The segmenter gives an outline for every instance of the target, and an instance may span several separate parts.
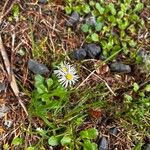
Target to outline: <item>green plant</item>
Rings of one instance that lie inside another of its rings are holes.
[[[139,1],[135,1],[131,0],[123,1],[119,0],[117,3],[113,3],[108,1],[100,0],[101,1],[91,0],[87,5],[86,1],[80,0],[77,1],[73,0],[66,0],[66,8],[65,6],[66,13],[70,13],[73,11],[77,11],[80,15],[85,16],[90,14],[94,17],[96,22],[95,25],[87,24],[86,22],[81,25],[81,29],[87,36],[86,38],[87,42],[95,42],[99,43],[102,47],[104,55],[109,56],[111,55],[120,49],[123,48],[125,54],[128,54],[130,48],[136,49],[137,42],[134,38],[134,36],[137,32],[138,28],[142,27],[142,21],[139,16],[140,11],[144,8],[144,4]]]
[[[81,149],[81,147],[85,150],[97,150],[97,144],[91,141],[91,140],[95,139],[98,135],[98,131],[94,128],[89,128],[91,129],[85,129],[87,130],[80,131],[79,136],[75,137],[74,138],[72,133],[70,136],[68,132],[68,135],[61,135],[51,136],[48,141],[49,145],[53,146],[57,146],[61,144],[63,146],[64,146],[70,150],[79,149]]]
[[[150,108],[149,110],[150,104],[150,98],[149,89],[150,85],[148,84],[141,88],[136,82],[135,84],[134,82],[132,91],[129,93],[131,94],[127,93],[124,94],[124,98],[123,105],[120,106],[116,112],[116,116],[119,118],[123,119],[122,121],[124,124],[124,128],[127,128],[127,131],[130,127],[131,132],[138,132],[141,136],[140,139],[136,139],[139,138],[133,135],[132,139],[133,137],[135,141],[135,143],[143,140],[141,137],[148,136],[149,136],[150,129],[149,131],[150,121],[149,117],[150,113]]]
[[[54,80],[50,78],[45,81],[44,77],[37,75],[35,78],[35,85],[36,89],[32,92],[32,98],[31,103],[29,109],[29,110],[31,113],[31,114],[39,117],[45,121],[48,125],[52,127],[56,125],[50,123],[47,119],[48,117],[49,119],[49,112],[51,115],[51,120],[55,120],[55,117],[60,109],[64,109],[63,108],[68,100],[69,96],[69,92],[58,83],[57,80]]]
[[[39,134],[42,137],[37,145],[41,144],[46,140],[48,141],[49,145],[53,146],[57,146],[60,145],[67,148],[71,150],[84,148],[86,150],[96,150],[96,144],[92,141],[97,137],[98,133],[97,130],[93,128],[82,131],[80,129],[87,115],[87,109],[91,107],[102,107],[104,106],[104,102],[102,100],[93,102],[94,103],[87,103],[87,99],[99,97],[97,96],[103,93],[95,93],[94,96],[91,88],[88,91],[88,89],[82,93],[80,90],[80,95],[77,95],[76,91],[74,91],[68,90],[61,86],[55,77],[50,78],[46,79],[40,75],[35,76],[35,88],[33,92],[32,91],[31,102],[29,108],[30,115],[33,116],[37,117],[42,119],[44,123],[44,128],[42,129],[37,129],[35,133]],[[76,102],[69,101],[72,94],[77,96],[76,97]]]
[[[133,88],[133,93],[134,91],[137,95],[137,98],[132,97],[130,101],[129,102],[127,98],[126,100],[126,96],[125,99],[124,103],[127,104],[126,107],[127,111],[126,109],[126,115],[129,116],[130,116],[130,118],[133,124],[135,124],[137,127],[142,128],[145,126],[149,126],[148,122],[146,121],[150,120],[146,117],[148,117],[148,114],[150,114],[150,110],[148,109],[150,105],[148,90],[150,89],[146,88],[150,85],[147,85],[143,90],[139,90],[139,87],[137,83],[134,83]]]
[[[13,5],[11,12],[11,14],[13,15],[9,16],[8,20],[11,21],[16,20],[14,21],[18,21],[20,16],[20,7],[17,3]]]

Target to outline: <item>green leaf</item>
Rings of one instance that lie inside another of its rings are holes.
[[[3,150],[9,150],[9,146],[7,142],[6,144],[3,145]]]
[[[47,85],[49,89],[53,84],[53,81],[50,77],[48,80],[47,78]]]
[[[103,23],[102,22],[98,22],[95,27],[96,32],[97,31],[101,31],[103,26]]]
[[[58,146],[60,143],[60,141],[62,137],[58,136],[51,136],[48,140],[48,144],[52,146]]]
[[[118,27],[123,30],[124,30],[128,27],[129,23],[129,22],[125,17],[124,20],[119,20],[119,23],[117,19],[118,25]]]
[[[138,21],[140,19],[138,15],[135,14],[131,15],[130,19],[131,17],[131,22],[133,20],[134,21]]]
[[[16,4],[14,5],[12,11],[13,9],[13,15],[15,18],[19,16],[20,10],[19,6],[20,5]]]
[[[83,122],[83,120],[84,122],[83,117],[81,117],[77,118],[77,120],[75,122],[77,126],[80,126]]]
[[[104,14],[105,9],[98,3],[96,3],[95,6],[97,10],[98,10],[101,15]]]
[[[141,150],[143,144],[141,143],[140,143],[136,145],[134,149],[135,150]]]
[[[88,140],[84,142],[83,145],[83,149],[86,150],[98,150],[98,148],[97,144],[92,142]]]
[[[123,11],[119,11],[117,15],[118,15],[119,18],[122,18],[124,16],[124,12]]]
[[[82,8],[83,12],[85,12],[87,14],[91,11],[90,6],[86,4],[85,5],[84,4]]]
[[[134,25],[133,24],[129,26],[128,29],[128,31],[129,29],[131,33],[136,33],[136,29]]]
[[[35,147],[31,147],[31,146],[25,149],[26,150],[36,150]]]
[[[65,9],[65,11],[67,14],[71,14],[72,10],[73,9],[69,6],[66,6]]]
[[[137,43],[133,40],[131,40],[128,42],[131,47],[135,47]]]
[[[86,33],[90,31],[89,30],[90,26],[86,24],[84,24],[81,26],[81,30]]]
[[[136,93],[139,89],[139,85],[136,83],[134,83],[133,85],[133,89]]]
[[[44,83],[44,77],[43,77],[40,75],[36,75],[35,78],[35,87],[37,87],[42,84]]]
[[[80,137],[83,139],[95,139],[98,135],[98,130],[94,128],[91,128],[84,131],[81,131],[80,133]]]
[[[146,92],[150,92],[150,84],[148,84],[147,86],[146,84],[145,90]]]
[[[125,98],[127,103],[131,103],[133,99],[130,95],[125,94],[124,98]]]
[[[139,3],[135,6],[134,11],[140,11],[144,8],[144,4],[143,3]]]
[[[111,12],[112,15],[115,15],[116,14],[116,10],[113,3],[109,3],[108,7]]]
[[[80,14],[82,14],[82,6],[76,6],[72,8],[74,9],[73,10],[79,13]]]
[[[11,144],[15,145],[16,146],[21,145],[23,143],[23,139],[18,137],[17,137],[15,138],[14,138]]]
[[[93,1],[91,1],[89,2],[90,6],[94,6],[95,4],[95,2]]]
[[[40,94],[47,93],[48,91],[46,87],[42,84],[37,87],[37,92]]]
[[[71,137],[69,136],[65,136],[61,139],[61,143],[64,147],[64,145],[67,145],[71,143]]]
[[[127,7],[126,6],[124,3],[121,3],[121,11],[123,11],[125,13],[127,11]]]
[[[99,37],[98,34],[94,33],[91,35],[91,37],[92,41],[97,42],[99,41]]]
[[[113,15],[109,15],[111,16],[108,16],[108,21],[112,23],[116,23],[116,19]]]

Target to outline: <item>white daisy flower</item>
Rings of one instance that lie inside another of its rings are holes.
[[[75,68],[67,63],[63,62],[65,63],[61,63],[60,66],[56,67],[59,69],[57,70],[55,70],[54,73],[58,78],[60,80],[58,80],[61,84],[62,86],[66,87],[70,86],[70,87],[75,84],[78,80],[79,77],[76,72]]]

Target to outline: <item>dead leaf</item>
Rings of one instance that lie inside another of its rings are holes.
[[[90,109],[89,112],[90,116],[96,119],[100,119],[98,118],[102,117],[102,113],[103,115],[102,110]]]
[[[109,72],[109,69],[108,65],[100,61],[98,61],[94,64],[96,71],[96,73],[100,75],[103,75]]]

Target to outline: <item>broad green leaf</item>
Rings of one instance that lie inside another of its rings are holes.
[[[99,37],[98,34],[94,33],[91,35],[91,37],[92,41],[97,42],[99,41]]]
[[[23,139],[18,137],[15,137],[12,142],[11,144],[16,145],[14,146],[21,145],[23,143]]]
[[[40,94],[47,93],[48,91],[46,87],[42,84],[40,85],[38,85],[37,88],[37,92]]]
[[[76,6],[72,8],[74,9],[73,10],[79,13],[80,14],[82,14],[82,6]]]
[[[82,124],[84,120],[83,121],[83,117],[81,117],[77,118],[77,120],[75,122],[77,126],[81,125]]]
[[[90,26],[86,24],[84,24],[81,26],[81,30],[86,33],[90,31],[89,30]]]
[[[134,11],[140,11],[144,8],[144,4],[143,3],[139,3],[135,6]]]
[[[143,144],[141,143],[140,143],[136,145],[134,149],[135,150],[141,150]]]
[[[143,92],[139,92],[138,95],[142,97],[145,97],[145,93]]]
[[[150,92],[150,84],[148,84],[147,86],[146,84],[145,90],[146,92]]]
[[[130,95],[125,94],[124,98],[125,98],[127,103],[131,103],[133,99]]]
[[[127,10],[127,8],[125,4],[123,3],[121,3],[120,7],[121,5],[121,11],[123,11],[125,13]]]
[[[113,15],[109,15],[111,16],[108,16],[108,21],[112,23],[116,23],[116,19]]]
[[[125,18],[124,20],[120,20],[120,22],[118,22],[118,27],[123,30],[124,30],[128,27],[129,23],[129,21]]]
[[[83,12],[85,12],[87,14],[91,11],[90,6],[86,4],[82,6],[84,7],[82,8]]]
[[[35,78],[35,87],[37,87],[42,84],[44,83],[44,77],[43,77],[40,75],[36,75]]]
[[[109,50],[113,48],[113,43],[112,42],[108,42],[106,46],[107,49]]]
[[[133,20],[134,21],[138,21],[140,19],[138,15],[136,14],[134,14],[130,16],[131,22]]]
[[[94,6],[95,5],[95,1],[91,1],[89,2],[90,6]]]
[[[80,137],[83,139],[95,139],[98,135],[98,130],[94,128],[91,128],[84,131],[81,131],[80,133]]]
[[[47,85],[49,89],[53,84],[53,81],[50,77],[48,80],[47,78]]]
[[[104,26],[102,32],[105,32],[103,33],[108,32],[110,31],[110,27],[108,26]]]
[[[139,85],[136,83],[134,83],[133,85],[133,89],[136,93],[139,89]]]
[[[71,137],[69,136],[64,136],[61,140],[61,145],[64,145],[62,146],[67,145],[71,143]]]
[[[103,23],[99,22],[98,22],[95,27],[96,31],[101,31],[103,26]]]
[[[96,3],[95,6],[97,10],[98,10],[101,15],[104,14],[105,9],[98,3]]]
[[[109,3],[108,7],[112,15],[115,15],[116,14],[116,10],[113,3]]]
[[[124,16],[124,12],[123,11],[119,11],[117,15],[118,15],[119,18],[122,18]]]
[[[71,14],[72,10],[73,9],[69,6],[66,6],[65,9],[65,11],[67,14]]]
[[[52,146],[58,146],[60,143],[60,141],[62,137],[58,136],[51,136],[48,140],[48,144]]]
[[[83,149],[86,150],[98,150],[98,148],[97,144],[92,142],[88,140],[84,142],[83,145]]]

